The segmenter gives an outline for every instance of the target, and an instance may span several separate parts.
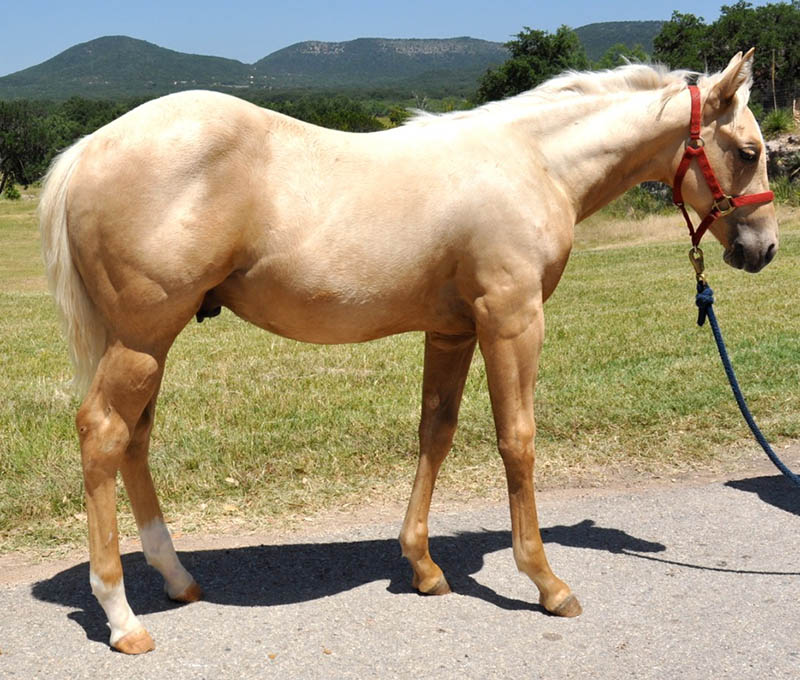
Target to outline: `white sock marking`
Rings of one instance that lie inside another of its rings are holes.
[[[110,641],[112,645],[127,634],[143,628],[132,611],[126,599],[123,579],[112,585],[108,585],[90,569],[90,583],[92,591],[105,612],[111,629]]]
[[[147,563],[159,571],[164,578],[166,590],[170,597],[175,597],[179,595],[195,581],[181,564],[174,549],[167,527],[161,519],[155,519],[140,529],[140,536],[144,553]]]

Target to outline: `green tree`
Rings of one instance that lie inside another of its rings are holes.
[[[63,117],[48,113],[46,105],[24,101],[0,101],[0,194],[9,183],[21,184],[26,186],[36,181],[44,174],[50,161],[59,148],[66,145],[70,139],[69,125]]]
[[[637,43],[631,48],[622,43],[616,43],[609,48],[593,66],[596,69],[612,69],[629,62],[640,63],[647,62],[649,58],[643,47]]]
[[[516,38],[506,44],[511,53],[511,57],[496,69],[490,69],[481,79],[476,97],[479,103],[501,99],[530,89],[551,78],[569,69],[586,69],[589,65],[584,49],[576,33],[566,26],[561,26],[554,34],[525,27]]]
[[[756,48],[754,68],[754,93],[767,111],[776,107],[790,107],[794,99],[800,97],[800,3],[796,0],[791,3],[772,3],[750,10],[753,18],[748,25],[749,31],[742,35],[741,40],[731,54],[741,49]]]
[[[673,69],[681,68],[704,72],[708,70],[709,34],[710,30],[702,18],[689,13],[682,13],[674,11],[670,20],[664,23],[660,32],[654,39],[654,59],[665,64]]]
[[[756,48],[753,66],[754,84],[750,102],[767,110],[783,106],[790,106],[793,100],[800,95],[800,1],[771,3],[755,8],[748,2],[741,0],[733,4],[721,6],[721,16],[713,24],[706,26],[702,19],[690,14],[673,13],[671,20],[665,23],[659,35],[654,40],[654,58],[673,68],[687,68],[703,72],[714,72],[722,69],[736,52]]]
[[[384,128],[381,122],[370,113],[366,109],[361,103],[347,97],[339,95],[331,97],[327,96],[307,96],[294,100],[287,100],[276,102],[267,102],[264,106],[310,123],[329,128],[352,132],[365,132],[379,130]]]
[[[709,55],[710,60],[715,66],[722,62],[727,63],[731,56],[740,50],[744,51],[752,47],[748,43],[758,35],[760,29],[755,25],[756,19],[756,14],[750,2],[742,0],[731,5],[722,5],[719,19],[710,25],[708,35],[710,44]]]
[[[83,135],[89,134],[135,106],[138,102],[133,101],[117,102],[93,100],[74,97],[64,102],[58,103],[22,100],[0,101],[0,193],[11,184],[27,185],[41,179],[55,154]]]
[[[72,126],[75,138],[91,133],[110,122],[135,106],[140,102],[114,102],[106,100],[92,100],[74,96],[65,101],[58,107],[58,111]]]

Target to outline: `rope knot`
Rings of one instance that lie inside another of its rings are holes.
[[[698,320],[697,322],[698,326],[703,326],[708,315],[710,309],[714,302],[713,291],[708,285],[701,281],[698,281],[697,288],[696,304],[699,309]]]

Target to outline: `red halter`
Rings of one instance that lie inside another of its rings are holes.
[[[691,105],[690,137],[687,142],[683,157],[677,169],[673,186],[673,202],[682,210],[692,241],[692,245],[696,248],[705,232],[718,218],[729,214],[741,206],[771,202],[775,198],[772,191],[733,197],[724,193],[719,184],[711,167],[704,149],[704,142],[700,135],[701,119],[700,94],[698,86],[690,85]],[[696,158],[714,199],[711,210],[695,230],[683,201],[681,184],[693,158]]]

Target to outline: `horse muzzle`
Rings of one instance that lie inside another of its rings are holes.
[[[724,261],[729,265],[735,268],[744,270],[750,273],[757,273],[773,260],[777,252],[778,246],[777,240],[773,240],[764,245],[760,240],[754,243],[748,243],[749,239],[739,238],[734,240],[729,247],[725,249],[723,256]]]

